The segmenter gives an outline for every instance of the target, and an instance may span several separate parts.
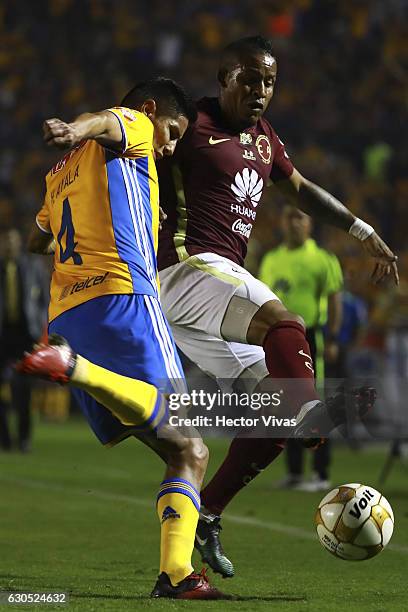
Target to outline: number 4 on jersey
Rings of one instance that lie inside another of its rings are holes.
[[[60,248],[60,260],[62,264],[72,257],[75,265],[79,265],[83,264],[81,255],[74,250],[78,243],[74,241],[75,236],[75,232],[72,220],[72,216],[68,198],[63,201],[63,206],[61,226],[57,238]],[[66,232],[65,247],[65,251],[62,244],[62,238]]]

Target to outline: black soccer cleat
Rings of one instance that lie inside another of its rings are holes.
[[[364,418],[374,405],[376,398],[376,390],[371,387],[364,387],[347,390],[343,388],[339,388],[337,393],[324,402],[320,402],[310,409],[304,412],[300,411],[297,417],[297,424],[294,433],[294,437],[303,439],[303,445],[308,448],[316,448],[322,444],[329,433],[334,429],[340,426],[345,426],[358,420]]]
[[[181,581],[177,586],[173,586],[167,574],[163,571],[159,576],[151,595],[152,598],[194,599],[199,600],[231,599],[232,597],[223,593],[216,588],[210,585],[205,568],[198,574],[192,573]]]
[[[200,553],[202,561],[208,564],[215,573],[219,573],[225,578],[234,577],[234,567],[232,563],[226,556],[220,541],[220,532],[222,528],[220,524],[221,517],[210,514],[206,515],[200,514],[200,519],[198,522],[195,539],[195,547]]]

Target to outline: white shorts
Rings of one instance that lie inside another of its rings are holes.
[[[278,300],[277,296],[264,284],[255,278],[246,270],[228,259],[212,253],[204,253],[190,258],[160,271],[161,299],[163,310],[172,328],[176,343],[183,352],[205,372],[216,378],[235,380],[241,376],[258,382],[268,375],[262,347],[246,344],[247,331],[252,318],[262,305],[271,300]]]

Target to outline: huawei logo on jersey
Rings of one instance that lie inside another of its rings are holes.
[[[263,185],[264,184],[263,179],[259,177],[258,173],[254,170],[249,170],[248,168],[244,168],[241,175],[238,171],[235,176],[235,183],[231,183],[231,188],[238,202],[242,203],[249,199],[250,203],[255,207],[257,206],[262,195]]]

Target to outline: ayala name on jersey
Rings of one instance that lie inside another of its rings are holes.
[[[293,171],[293,166],[285,151],[284,146],[268,122],[263,118],[254,126],[240,132],[232,132],[223,122],[217,99],[205,98],[198,103],[198,119],[189,129],[177,148],[173,158],[161,161],[158,165],[161,204],[168,217],[160,236],[158,258],[159,270],[167,267],[190,256],[205,252],[211,252],[224,256],[240,265],[244,262],[247,246],[264,188],[269,179],[276,181],[290,176]]]

